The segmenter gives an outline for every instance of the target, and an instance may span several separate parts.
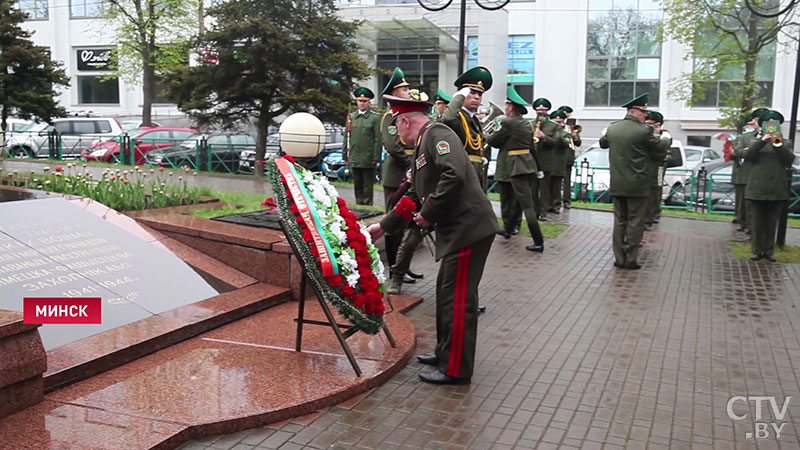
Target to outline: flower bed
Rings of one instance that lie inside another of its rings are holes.
[[[373,244],[370,236],[331,184],[320,174],[314,173],[294,164],[290,157],[280,157],[269,160],[266,165],[267,175],[273,187],[277,208],[286,227],[287,236],[295,245],[311,280],[318,292],[358,329],[370,334],[378,333],[383,325],[385,281],[384,268],[379,256],[379,251]]]
[[[172,172],[163,173],[163,168],[144,170],[136,166],[133,170],[105,169],[99,178],[95,179],[90,171],[85,168],[81,169],[73,163],[67,163],[66,167],[58,165],[53,168],[45,167],[42,174],[31,171],[29,175],[13,172],[2,178],[3,183],[20,187],[81,196],[90,198],[118,211],[127,211],[195,204],[199,201],[200,193],[198,188],[188,186],[188,181],[181,176],[174,176]],[[188,178],[190,172],[187,168],[186,174]],[[196,172],[192,172],[192,176],[196,176]]]

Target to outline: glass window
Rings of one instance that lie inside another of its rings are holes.
[[[70,13],[72,18],[81,18],[102,17],[102,13],[104,6],[103,0],[70,0]]]
[[[95,122],[95,128],[101,133],[109,133],[113,130],[110,124],[107,120],[103,120]]]
[[[119,104],[119,88],[117,79],[112,79],[104,81],[102,76],[78,76],[78,104]]]
[[[640,93],[649,92],[650,106],[658,106],[660,81],[660,66],[661,44],[657,41],[659,24],[663,13],[656,0],[589,0],[589,8],[587,38],[587,63],[585,101],[586,106],[616,106],[629,100]]]
[[[477,66],[478,64],[478,40],[477,36],[468,36],[466,46],[467,44],[467,58],[465,71]]]
[[[96,122],[92,121],[76,121],[72,123],[72,134],[78,135],[85,134],[91,134],[96,133]]]
[[[49,16],[48,0],[18,0],[17,5],[18,9],[27,14],[26,20],[48,20]]]
[[[228,142],[228,136],[226,135],[215,135],[208,138],[208,143],[211,144],[227,144]]]
[[[685,149],[685,153],[687,161],[691,162],[695,162],[700,161],[702,153],[702,151],[701,150],[693,149]]]
[[[193,134],[193,133],[189,131],[185,131],[173,130],[172,132],[171,130],[172,137],[180,139],[184,139],[187,138]]]
[[[254,144],[254,141],[251,136],[247,135],[232,135],[231,138],[231,142],[232,144],[241,145],[249,145]]]
[[[63,134],[70,133],[70,122],[65,120],[64,121],[60,121],[55,123],[54,126],[54,130],[59,133]]]

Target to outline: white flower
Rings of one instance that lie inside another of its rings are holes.
[[[383,284],[386,280],[385,269],[380,258],[377,258],[377,260],[373,260],[372,266],[373,272],[379,283]]]
[[[357,287],[360,276],[358,272],[353,273],[346,276],[346,281],[349,286],[355,289]]]
[[[354,257],[351,253],[353,249],[348,249],[343,253],[341,254],[339,259],[340,267],[342,267],[344,271],[349,272],[354,272],[357,268],[357,262]]]

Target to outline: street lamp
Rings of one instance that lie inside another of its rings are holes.
[[[466,0],[461,0],[459,36],[458,72],[460,75],[464,70],[464,56],[465,34],[466,4]],[[453,0],[417,0],[422,7],[430,11],[440,11],[449,7]],[[481,3],[481,0],[473,0],[480,8],[491,11],[502,9],[511,0],[492,0],[489,5]]]
[[[795,138],[797,122],[798,103],[800,99],[800,55],[796,55],[796,66],[794,82],[793,96],[790,119],[789,139],[795,144]],[[751,3],[752,0],[745,0],[745,4],[752,13],[758,16],[766,18],[774,18],[791,11],[796,7],[797,0],[790,0],[786,6],[778,11],[773,13],[758,11]],[[776,244],[782,248],[785,244],[785,239],[787,227],[789,200],[783,205],[777,231]],[[793,173],[790,167],[788,170],[788,189],[791,190],[791,184]],[[777,4],[772,2],[766,2],[766,4]]]

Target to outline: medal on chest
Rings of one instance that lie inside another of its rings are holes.
[[[417,158],[415,163],[416,165],[416,170],[420,170],[423,166],[427,164],[426,154],[422,154]]]

